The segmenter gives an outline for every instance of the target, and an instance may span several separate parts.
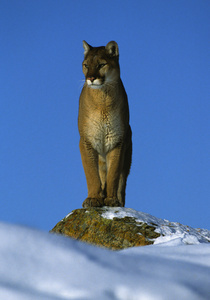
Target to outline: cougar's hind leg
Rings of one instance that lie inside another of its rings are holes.
[[[106,196],[106,181],[107,171],[106,164],[106,160],[103,156],[99,155],[98,164],[99,162],[99,174],[101,182],[102,197],[105,198]]]
[[[119,181],[118,189],[117,193],[117,197],[120,202],[122,207],[124,207],[125,203],[125,194],[126,182],[126,178],[125,174],[121,173]]]
[[[125,153],[122,172],[121,171],[119,182],[117,195],[119,200],[122,204],[123,208],[125,205],[125,194],[127,179],[128,176],[130,171],[132,156],[132,151],[131,130],[129,127],[128,138],[128,146],[125,152]]]

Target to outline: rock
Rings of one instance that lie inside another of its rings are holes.
[[[73,211],[57,224],[51,231],[53,233],[62,234],[69,237],[96,245],[114,250],[119,250],[130,247],[139,246],[143,246],[153,244],[155,238],[160,237],[159,233],[155,232],[156,224],[140,222],[132,215],[126,215],[126,208],[119,208],[104,207],[100,208],[77,209]],[[118,212],[118,211],[123,212],[125,216],[116,217]],[[113,214],[113,218],[106,218],[106,213]]]

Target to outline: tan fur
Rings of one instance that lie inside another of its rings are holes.
[[[119,57],[119,52],[117,43],[113,41],[108,43],[105,47],[92,47],[83,40],[84,53],[83,70],[86,80],[80,96],[78,124],[80,136],[80,150],[88,188],[88,196],[83,203],[83,207],[118,206],[125,206],[125,195],[126,181],[130,169],[132,152],[131,129],[129,123],[129,111],[127,97],[123,84],[120,78]]]

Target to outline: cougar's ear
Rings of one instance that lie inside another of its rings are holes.
[[[84,56],[86,56],[89,51],[92,47],[93,46],[90,46],[87,42],[83,40],[83,47],[85,51],[84,52]]]
[[[109,55],[114,56],[119,56],[119,52],[118,45],[115,41],[110,41],[106,46],[105,48]]]

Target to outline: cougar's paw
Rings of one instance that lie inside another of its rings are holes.
[[[90,197],[86,198],[82,205],[84,207],[82,208],[96,207],[100,207],[104,206],[104,202],[103,198],[88,198]]]
[[[105,206],[116,207],[121,207],[123,206],[119,200],[115,197],[111,198],[105,198],[104,203]]]

